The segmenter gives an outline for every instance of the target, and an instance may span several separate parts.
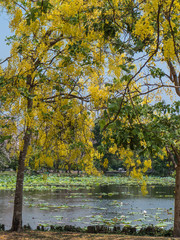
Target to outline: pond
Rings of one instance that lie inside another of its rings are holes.
[[[111,185],[96,186],[88,189],[84,188],[77,190],[69,190],[65,189],[50,191],[51,190],[31,191],[25,191],[24,195],[23,224],[29,224],[34,230],[39,225],[72,225],[82,227],[86,227],[90,225],[105,225],[112,226],[116,225],[121,226],[128,225],[135,226],[138,228],[152,224],[169,229],[173,226],[174,192],[174,187],[170,186],[149,186],[147,195],[143,196],[139,186],[127,186],[115,184]],[[6,229],[9,229],[11,225],[13,210],[13,192],[6,190],[7,191],[0,190],[0,223],[5,224]]]

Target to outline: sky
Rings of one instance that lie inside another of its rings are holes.
[[[2,60],[7,57],[9,56],[10,48],[10,46],[7,46],[5,40],[6,37],[11,35],[11,33],[9,27],[9,22],[7,14],[3,13],[5,12],[0,12],[0,34],[1,32],[0,37],[0,59]]]

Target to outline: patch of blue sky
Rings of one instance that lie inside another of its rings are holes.
[[[0,14],[0,59],[3,60],[8,57],[9,57],[10,53],[10,46],[7,45],[5,39],[8,37],[12,35],[12,34],[9,27],[9,17],[5,12],[1,11]]]

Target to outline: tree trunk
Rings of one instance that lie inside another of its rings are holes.
[[[17,232],[21,231],[22,227],[22,216],[23,198],[23,188],[24,176],[24,172],[25,160],[29,144],[30,144],[31,136],[31,129],[27,128],[26,132],[25,132],[23,149],[20,152],[18,164],[18,170],[17,175],[16,186],[14,202],[14,209],[12,225],[11,231],[17,231]]]
[[[68,171],[70,175],[71,173],[71,164],[68,164]]]
[[[180,159],[178,159],[176,170],[176,175],[175,192],[175,200],[174,217],[174,237],[180,237]]]
[[[23,147],[21,151],[20,152],[18,163],[18,170],[17,175],[16,186],[14,202],[14,211],[13,215],[12,226],[11,230],[13,231],[17,231],[17,232],[21,231],[22,227],[22,218],[23,198],[23,189],[24,175],[25,161],[27,153],[28,148],[30,144],[32,132],[31,125],[30,127],[28,122],[27,121],[27,126],[25,132],[23,140]],[[33,103],[33,99],[29,98],[27,100],[27,113],[29,113],[32,111]],[[29,93],[32,93],[31,82],[31,76],[29,75],[27,79],[27,83],[30,87],[29,88]]]

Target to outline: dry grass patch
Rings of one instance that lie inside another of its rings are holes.
[[[30,231],[26,232],[19,233],[11,232],[0,232],[0,240],[172,240],[176,238],[164,237],[156,237],[138,236],[129,236],[113,234],[100,234],[80,233],[75,233],[65,232],[61,233],[57,232],[49,232],[33,231]]]

